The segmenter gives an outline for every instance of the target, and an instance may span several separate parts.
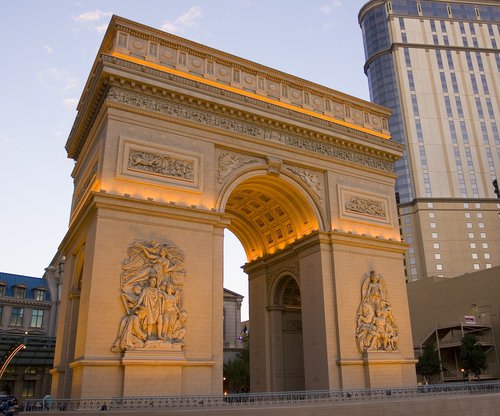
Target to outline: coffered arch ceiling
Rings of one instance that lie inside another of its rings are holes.
[[[304,191],[290,181],[272,175],[260,175],[243,180],[232,189],[225,204],[225,212],[231,217],[231,223],[228,227],[238,238],[244,247],[248,261],[273,253],[284,248],[305,235],[320,229],[320,223],[314,204]]]

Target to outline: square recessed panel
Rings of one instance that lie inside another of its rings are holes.
[[[388,209],[389,205],[387,198],[381,195],[366,193],[362,193],[358,190],[350,189],[339,186],[340,217],[344,219],[360,221],[384,225],[390,225],[390,218]]]

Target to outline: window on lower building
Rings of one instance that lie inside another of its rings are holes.
[[[40,309],[34,309],[32,310],[31,327],[34,328],[41,328],[43,324],[43,322],[44,310]]]
[[[12,326],[20,327],[23,325],[24,309],[25,308],[19,307],[13,307],[12,310],[10,324]]]
[[[35,393],[35,390],[36,380],[24,380],[23,383],[22,396],[25,398],[30,397],[34,397]]]
[[[14,289],[14,297],[20,299],[26,298],[25,297],[26,288],[22,286],[15,286]]]
[[[473,265],[474,270],[479,270],[480,269],[480,265],[476,263]]]
[[[0,282],[0,296],[5,296],[6,292],[6,286],[4,282]]]
[[[443,270],[443,268],[442,264],[437,264],[436,266],[436,270],[440,270],[439,271]]]
[[[34,295],[34,299],[38,301],[44,301],[45,299],[45,290],[41,289],[34,289],[33,293]]]

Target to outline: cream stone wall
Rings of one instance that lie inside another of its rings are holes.
[[[75,187],[69,230],[59,249],[67,257],[64,292],[52,387],[54,397],[85,397],[208,394],[222,394],[223,332],[223,229],[228,228],[240,239],[248,258],[245,270],[249,274],[251,391],[266,391],[404,385],[415,383],[414,364],[404,282],[402,257],[407,245],[400,242],[393,190],[395,176],[392,164],[402,153],[402,147],[390,141],[384,122],[389,115],[386,109],[121,18],[113,17],[81,99],[78,115],[66,147],[76,164],[73,174]],[[372,271],[379,273],[385,290],[373,303],[365,347],[360,350],[356,340],[361,302],[367,302],[366,282]],[[300,302],[284,303],[283,282],[292,278],[300,292]],[[256,90],[241,87],[242,78],[255,83]],[[142,51],[161,51],[155,59]],[[394,319],[398,327],[391,329],[389,318]],[[289,93],[298,100],[286,100]],[[233,82],[222,82],[228,75]],[[375,310],[385,316],[374,317]]]

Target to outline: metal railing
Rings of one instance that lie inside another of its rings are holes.
[[[304,391],[238,394],[224,395],[188,396],[142,397],[65,399],[34,399],[26,400],[23,405],[24,412],[50,411],[81,411],[169,408],[231,407],[240,406],[274,406],[272,405],[327,403],[362,401],[378,401],[392,399],[407,399],[422,398],[434,396],[500,394],[500,382],[483,382],[479,383],[461,383],[426,385],[410,387],[346,390]]]

